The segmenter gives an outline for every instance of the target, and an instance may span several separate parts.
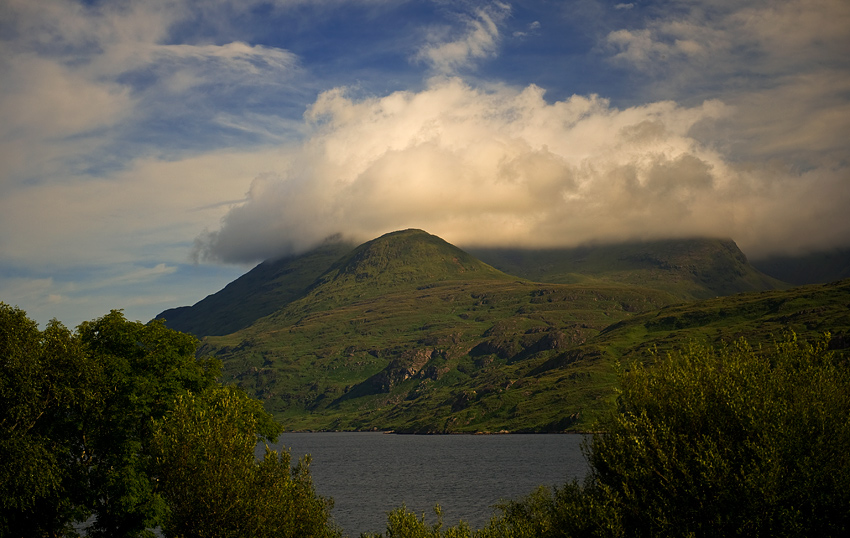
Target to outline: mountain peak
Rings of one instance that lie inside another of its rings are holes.
[[[328,271],[317,280],[313,288],[330,285],[339,286],[363,286],[383,288],[447,280],[488,279],[511,278],[503,273],[485,264],[464,251],[438,237],[416,228],[388,233],[361,245],[334,263]]]

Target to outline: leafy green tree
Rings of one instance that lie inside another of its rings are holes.
[[[584,486],[573,482],[553,491],[542,489],[522,500],[505,504],[501,513],[476,537],[587,536],[848,536],[850,522],[850,366],[827,349],[828,336],[815,344],[800,342],[793,333],[770,349],[753,350],[744,341],[720,349],[696,343],[653,364],[632,366],[621,378],[620,408],[603,433],[595,435],[588,450],[591,472]]]
[[[258,464],[253,453],[259,437],[276,438],[281,428],[257,401],[236,390],[217,384],[218,361],[196,358],[197,339],[166,328],[160,320],[145,324],[127,321],[118,310],[80,326],[74,334],[54,320],[43,331],[19,309],[0,303],[0,500],[0,536],[78,536],[74,526],[93,519],[85,531],[88,536],[129,537],[154,535],[153,529],[160,527],[170,536],[335,536],[339,534],[328,524],[330,503],[314,494],[307,459],[291,469],[289,455],[270,452]]]
[[[770,350],[752,350],[744,341],[721,349],[695,344],[651,366],[637,365],[623,377],[621,407],[607,434],[594,437],[590,457],[594,479],[607,497],[615,501],[624,527],[635,536],[846,536],[850,527],[850,368],[827,349],[828,337],[814,344],[799,342],[793,334]]]
[[[84,387],[87,361],[79,343],[68,330],[56,321],[51,321],[43,332],[22,310],[0,303],[0,481],[3,491],[0,497],[0,536],[52,536],[73,533],[71,521],[87,517],[89,511],[81,504],[79,482],[82,473],[75,462],[78,458],[74,445],[65,441],[79,436],[76,431],[78,426],[70,416],[70,411],[88,397]]]
[[[258,434],[269,440],[275,439],[280,432],[278,428],[262,420],[266,415],[257,401],[249,398],[236,388],[221,388],[202,395],[189,394],[178,396],[175,411],[155,423],[154,443],[157,455],[156,463],[163,493],[170,508],[170,514],[164,526],[164,535],[168,537],[329,537],[340,535],[329,523],[330,501],[315,495],[309,471],[309,459],[304,459],[291,469],[289,452],[279,454],[266,446],[265,458],[257,463],[254,454]]]
[[[190,391],[201,392],[215,386],[219,366],[212,359],[196,359],[197,340],[192,336],[168,329],[158,319],[148,324],[127,321],[119,311],[113,311],[105,316],[79,326],[77,335],[91,366],[87,373],[87,385],[90,395],[75,411],[81,435],[81,444],[77,449],[86,470],[82,487],[91,494],[85,501],[97,518],[87,533],[92,536],[133,536],[150,534],[149,530],[160,524],[166,512],[165,503],[157,491],[151,473],[150,441],[152,437],[152,421],[168,414],[174,406],[175,396]]]
[[[801,342],[792,334],[768,349],[753,349],[742,341],[721,349],[697,343],[649,364],[635,364],[622,375],[619,410],[586,449],[592,469],[584,484],[573,482],[554,489],[541,488],[523,499],[506,503],[488,525],[472,533],[473,538],[596,537],[696,537],[731,536],[844,537],[850,532],[850,364],[827,349],[829,336],[813,344]],[[441,537],[464,530],[431,528],[402,508],[388,515],[387,538]]]
[[[443,529],[443,519],[441,506],[437,505],[433,508],[437,517],[437,522],[432,525],[427,525],[424,514],[420,517],[403,505],[387,514],[387,529],[386,534],[363,534],[362,538],[418,538],[471,538],[472,532],[468,524],[462,521],[456,526]]]

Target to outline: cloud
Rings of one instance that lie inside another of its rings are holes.
[[[170,159],[182,148],[206,142],[222,130],[218,112],[226,99],[231,115],[250,107],[261,96],[274,95],[290,85],[299,73],[298,58],[289,51],[237,41],[221,43],[170,43],[171,31],[198,15],[183,1],[145,0],[140,2],[80,4],[73,2],[7,2],[4,8],[6,23],[0,30],[0,65],[5,75],[0,90],[0,138],[4,165],[0,177],[2,187],[34,181],[48,181],[82,169],[92,169],[104,164],[113,167],[132,152],[135,156],[153,151],[170,154]],[[224,3],[208,3],[202,13],[225,9]],[[179,136],[179,131],[194,128],[194,139]],[[157,129],[157,143],[151,143],[150,128]],[[173,130],[162,127],[175,123]],[[233,9],[248,9],[241,4]]]
[[[464,32],[459,36],[446,36],[448,30],[444,28],[433,32],[429,39],[429,43],[420,49],[414,59],[428,63],[437,73],[452,74],[463,68],[471,66],[473,61],[495,55],[500,37],[499,26],[510,13],[511,9],[509,5],[501,2],[494,2],[484,7],[475,9],[472,15],[461,16],[465,27]]]
[[[732,236],[750,254],[850,244],[846,215],[850,154],[850,56],[850,4],[842,0],[706,1],[698,4],[663,0],[647,10],[622,4],[606,12],[589,1],[562,11],[547,5],[511,7],[500,2],[396,4],[376,0],[308,2],[304,0],[74,2],[6,0],[0,32],[0,218],[0,297],[30,297],[44,317],[56,306],[69,317],[103,315],[103,308],[160,301],[161,309],[197,299],[238,276],[239,268],[187,264],[190,249],[197,259],[241,263],[306,249],[337,231],[364,240],[401,227],[420,227],[459,244],[573,245],[593,241],[696,235]],[[347,15],[357,13],[358,29],[329,37],[317,31],[348,24]],[[517,39],[503,39],[509,21],[519,24]],[[224,271],[204,281],[189,270]],[[586,49],[590,35],[603,36],[592,51]],[[551,93],[528,83],[549,80]],[[281,47],[296,42],[303,57]],[[306,17],[290,25],[293,12]]]
[[[540,30],[542,26],[539,21],[534,21],[527,25],[527,31],[516,31],[512,33],[513,37],[517,38],[521,38],[526,37],[530,35],[538,35]]]
[[[578,96],[548,104],[540,88],[480,90],[451,78],[435,80],[422,92],[397,92],[385,97],[353,100],[341,88],[322,94],[306,115],[314,131],[302,145],[288,148],[286,165],[254,180],[245,202],[230,209],[220,228],[197,238],[196,252],[200,258],[228,262],[246,262],[304,249],[337,232],[362,241],[399,228],[420,227],[460,245],[575,245],[587,242],[690,236],[732,237],[750,252],[785,250],[811,245],[814,236],[826,243],[850,237],[850,223],[840,217],[850,199],[845,170],[816,169],[801,175],[767,166],[738,165],[691,135],[699,125],[722,121],[734,111],[717,101],[684,108],[668,100],[619,110],[598,96]]]
[[[802,133],[802,139],[791,145],[819,152],[816,156],[804,156],[803,161],[827,158],[837,162],[850,157],[846,145],[835,144],[837,140],[846,139],[850,128],[850,116],[842,112],[850,82],[850,32],[850,4],[841,0],[794,0],[749,2],[744,6],[719,0],[679,8],[675,16],[665,15],[646,18],[640,26],[612,31],[604,38],[612,62],[634,70],[652,81],[647,97],[656,99],[687,96],[702,98],[718,97],[739,111],[730,121],[728,134],[736,138],[737,153],[764,159],[785,158],[789,141]]]
[[[0,249],[6,262],[50,266],[60,260],[65,267],[127,262],[153,263],[186,261],[188,256],[185,244],[204,227],[216,223],[230,207],[221,200],[243,200],[245,186],[257,175],[279,166],[278,151],[271,149],[253,148],[249,151],[224,151],[173,161],[165,161],[153,158],[140,159],[130,164],[122,171],[105,178],[82,175],[65,177],[61,183],[41,183],[15,189],[0,199]]]

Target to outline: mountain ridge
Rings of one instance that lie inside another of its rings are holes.
[[[315,249],[299,255],[263,262],[218,292],[193,305],[169,309],[156,316],[172,328],[201,337],[213,335],[220,336],[239,330],[335,280],[337,289],[355,284],[367,295],[384,292],[392,287],[452,278],[516,278],[552,283],[599,285],[621,284],[660,289],[687,301],[741,292],[786,287],[790,286],[761,273],[748,264],[746,257],[731,240],[690,239],[582,247],[571,249],[472,249],[468,252],[422,230],[409,229],[390,233],[357,246],[336,237],[330,239]],[[442,248],[444,258],[437,264],[427,258],[423,244],[432,249]],[[411,254],[417,261],[400,270],[398,262],[392,269],[393,260],[401,259]],[[374,251],[391,240],[395,245],[395,254]],[[378,278],[380,272],[372,262],[380,259],[384,262],[383,277]],[[411,251],[412,244],[419,244],[419,253]],[[683,251],[693,251],[688,256],[676,255]],[[701,268],[701,263],[707,267],[716,266],[712,271]],[[325,297],[332,295],[329,288],[325,288]],[[368,260],[357,258],[369,252]]]
[[[190,306],[184,306],[166,310],[157,315],[155,319],[163,319],[168,327],[200,337],[229,334],[249,326],[258,319],[270,314],[306,293],[308,286],[314,282],[316,276],[328,269],[333,263],[356,246],[333,235],[315,248],[303,254],[264,261],[217,292]]]
[[[408,229],[388,233],[360,245],[339,259],[308,288],[308,293],[325,288],[338,289],[352,286],[384,293],[394,288],[457,279],[497,279],[514,278],[483,263],[466,252],[438,237],[417,229]]]
[[[506,272],[535,281],[559,283],[573,283],[590,282],[596,279],[667,290],[686,300],[697,300],[743,292],[786,288],[790,285],[763,273],[753,266],[732,239],[689,238],[597,245],[568,248],[534,249],[504,248],[470,248],[470,252],[487,263]]]
[[[694,289],[712,296],[730,285],[769,288],[776,282],[751,269],[733,241],[705,240],[656,243],[641,251],[634,245],[606,251],[583,251],[580,261],[542,266],[554,278],[576,279],[568,264],[583,263],[586,273],[572,283],[540,282],[502,272],[463,250],[421,230],[404,230],[390,233],[350,249],[331,262],[328,255],[300,276],[298,293],[270,313],[230,334],[203,336],[200,352],[222,359],[222,377],[254,395],[291,430],[354,430],[377,429],[416,433],[495,431],[581,431],[592,429],[599,418],[614,408],[618,360],[642,360],[648,350],[683,342],[677,335],[692,334],[725,342],[744,333],[763,337],[757,317],[771,315],[772,304],[803,305],[799,311],[766,320],[771,328],[787,319],[791,326],[806,332],[819,311],[828,313],[821,326],[844,323],[834,307],[823,311],[823,297],[813,303],[792,289],[788,298],[773,299],[767,291],[706,300],[692,299]],[[263,282],[254,274],[254,291],[260,297],[282,281]],[[643,288],[616,273],[657,286]],[[817,297],[846,294],[846,288],[836,288]],[[533,255],[533,263],[552,262]],[[611,259],[620,264],[611,271]],[[750,300],[763,306],[745,306]],[[283,282],[291,291],[298,286]]]

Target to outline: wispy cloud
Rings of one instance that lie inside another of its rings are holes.
[[[850,83],[850,32],[850,4],[839,0],[797,0],[748,2],[745,6],[719,1],[680,6],[675,16],[659,15],[646,19],[642,27],[616,30],[607,35],[606,42],[612,53],[611,60],[625,67],[632,68],[652,80],[651,95],[655,97],[694,96],[717,96],[738,110],[728,123],[727,137],[738,147],[729,149],[740,157],[762,159],[787,158],[790,145],[797,159],[808,166],[825,158],[837,162],[848,159],[850,152],[846,145],[836,142],[850,137],[850,115],[839,110],[846,105],[847,88]]]
[[[471,66],[473,62],[496,54],[500,37],[499,26],[510,13],[510,5],[500,2],[494,2],[486,6],[476,9],[470,14],[458,15],[464,23],[464,28],[460,36],[454,35],[454,29],[444,27],[432,32],[428,43],[416,54],[415,59],[426,62],[435,70],[444,74],[455,74],[459,69]]]
[[[190,124],[214,126],[214,118],[207,111],[223,92],[251,91],[252,99],[265,84],[268,92],[277,91],[298,73],[297,56],[284,50],[234,41],[218,44],[168,44],[169,31],[192,14],[185,3],[150,0],[127,4],[103,3],[87,6],[70,2],[9,2],[5,8],[14,29],[0,36],[4,82],[0,88],[0,137],[3,141],[3,183],[55,177],[77,165],[73,159],[86,154],[88,169],[96,158],[115,160],[107,151],[98,156],[97,148],[113,147],[117,141],[139,144],[140,151],[150,151],[151,145],[137,127],[151,122],[168,123],[180,117]],[[181,142],[174,137],[160,149],[173,153]],[[167,129],[160,136],[169,137]]]

